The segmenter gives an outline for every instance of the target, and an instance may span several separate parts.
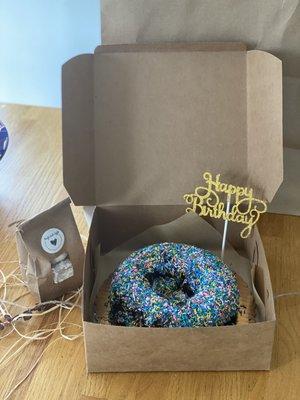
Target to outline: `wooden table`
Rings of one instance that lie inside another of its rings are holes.
[[[72,399],[148,400],[197,400],[244,400],[248,399],[263,400],[300,399],[300,296],[296,295],[281,296],[275,300],[278,320],[272,372],[204,372],[182,373],[128,373],[86,374],[85,369],[83,338],[71,342],[60,339],[54,342],[56,335],[46,341],[30,343],[4,370],[0,370],[0,398],[22,379],[43,352],[42,358],[25,382],[12,394],[11,399],[37,399],[41,400]],[[10,143],[8,151],[0,164],[0,262],[17,260],[17,254],[13,236],[13,227],[7,226],[14,221],[30,217],[62,199],[67,195],[62,185],[61,136],[61,110],[12,105],[1,105],[0,110],[0,118],[6,125],[10,134]],[[259,224],[266,250],[275,294],[279,294],[300,291],[300,217],[295,217],[271,214],[266,214]],[[28,328],[34,324],[40,326],[56,321],[57,315],[54,311],[52,315],[27,322]],[[87,236],[87,230],[81,208],[73,208],[81,233]],[[0,341],[0,358],[16,339],[14,334]],[[18,265],[5,262],[0,267],[7,273]],[[72,314],[73,321],[81,322],[80,309]],[[15,292],[11,293],[12,298],[17,298],[20,289],[14,288]],[[24,297],[23,301],[33,305],[30,295]]]

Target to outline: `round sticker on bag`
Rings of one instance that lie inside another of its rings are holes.
[[[60,229],[56,228],[50,228],[43,233],[41,240],[41,245],[44,251],[48,253],[52,254],[56,253],[61,250],[63,246],[65,241],[65,237],[63,232]]]

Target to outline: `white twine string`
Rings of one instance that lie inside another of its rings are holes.
[[[293,292],[281,293],[274,296],[275,299],[282,298],[280,297],[293,296],[300,295],[300,291],[295,291]]]
[[[85,235],[81,234],[80,235],[80,236],[82,240],[82,241],[85,245],[86,243],[87,245],[88,239]]]
[[[19,263],[19,261],[17,260],[11,260],[9,261],[0,261],[0,264],[4,264],[7,265],[8,264]]]
[[[5,395],[4,400],[7,400],[24,381],[28,378],[39,362],[48,348],[61,339],[73,341],[83,336],[82,325],[67,321],[67,319],[75,308],[80,308],[79,302],[81,297],[82,288],[80,288],[64,297],[60,300],[45,302],[38,305],[52,306],[51,308],[40,311],[29,313],[21,311],[21,313],[14,317],[11,324],[5,327],[6,332],[0,336],[0,341],[14,333],[19,337],[5,352],[0,359],[0,371],[4,368],[20,354],[28,346],[34,341],[40,341],[50,339],[56,332],[60,335],[48,344],[22,379],[12,388]],[[7,300],[8,288],[19,287],[25,285],[18,270],[18,266],[7,275],[0,269],[0,290],[2,293],[0,297],[0,316],[2,320],[5,315],[10,315],[7,307],[14,307],[23,310],[30,310],[31,307],[26,306],[17,302],[23,297],[27,296],[29,292],[22,294],[14,300]],[[16,323],[20,323],[20,327],[25,325],[21,323],[24,317],[36,318],[43,317],[53,312],[58,309],[58,321],[53,323],[46,324],[43,328],[35,329],[30,332],[22,333]],[[79,333],[67,333],[68,328],[78,329]],[[15,260],[7,262],[1,260],[0,264],[19,263]],[[68,311],[63,316],[63,310]]]

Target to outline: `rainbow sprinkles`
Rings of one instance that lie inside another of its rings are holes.
[[[210,172],[206,172],[202,175],[206,183],[206,186],[200,186],[196,187],[194,193],[184,195],[185,201],[191,206],[186,209],[186,212],[193,212],[201,216],[207,216],[218,219],[222,219],[228,221],[240,223],[246,225],[239,235],[243,238],[247,238],[251,234],[253,227],[259,219],[261,214],[265,213],[267,209],[267,205],[266,202],[257,198],[253,197],[253,189],[221,182],[220,178],[220,174],[216,174],[215,180]],[[231,208],[226,207],[226,202],[230,202],[233,197],[234,201]],[[222,201],[221,198],[222,194],[226,194],[226,201]]]

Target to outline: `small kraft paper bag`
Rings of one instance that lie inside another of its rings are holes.
[[[31,219],[21,223],[17,227],[16,234],[16,238],[21,272],[24,280],[29,290],[39,302],[54,299],[72,290],[76,289],[82,285],[82,280],[84,257],[84,249],[80,236],[70,205],[70,199],[66,199],[61,202]]]

